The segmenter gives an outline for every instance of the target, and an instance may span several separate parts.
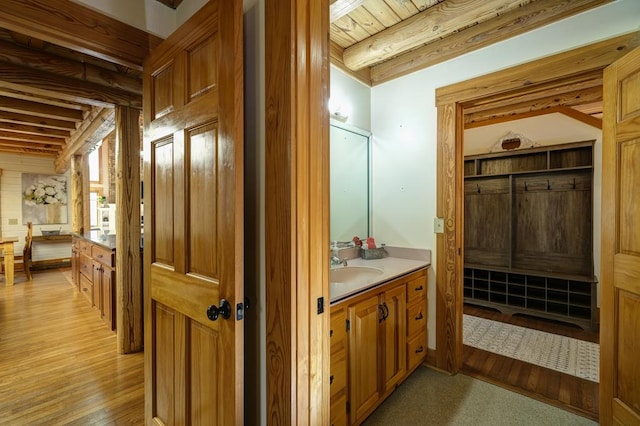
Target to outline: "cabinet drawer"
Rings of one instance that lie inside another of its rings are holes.
[[[331,401],[330,412],[330,422],[331,426],[348,426],[347,417],[346,405],[347,403],[346,394],[342,395],[342,396]]]
[[[347,381],[347,364],[346,351],[343,350],[336,353],[331,354],[330,369],[330,394],[332,399],[342,390],[346,389]]]
[[[80,274],[87,278],[91,283],[93,280],[93,262],[90,256],[84,254],[80,254],[79,258],[80,262]]]
[[[426,276],[422,276],[412,280],[407,283],[407,303],[420,298],[424,299],[426,294],[426,288],[427,280]]]
[[[81,274],[80,277],[80,291],[87,300],[92,307],[95,305],[94,300],[93,287],[93,283],[85,276]]]
[[[107,266],[112,267],[113,265],[113,251],[104,248],[93,244],[92,251],[92,257],[97,261]]]
[[[87,256],[91,256],[91,249],[92,245],[90,242],[80,239],[78,241],[78,248],[80,253],[83,253],[87,255]]]
[[[423,298],[422,300],[417,300],[409,305],[408,304],[407,311],[407,336],[411,337],[415,334],[426,327],[426,304]]]
[[[407,344],[407,371],[410,371],[424,360],[427,352],[426,337],[426,330],[425,330],[410,340]]]
[[[346,353],[346,310],[342,308],[331,310],[330,325],[330,350],[332,354],[343,349]]]

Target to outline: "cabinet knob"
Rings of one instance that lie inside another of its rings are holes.
[[[418,316],[415,317],[415,320],[419,320],[423,319],[423,314],[421,311],[418,315]]]
[[[423,290],[423,286],[421,285],[418,287],[414,288],[415,291],[419,291]]]
[[[416,349],[415,353],[420,353],[424,351],[424,349],[422,345],[420,347]]]

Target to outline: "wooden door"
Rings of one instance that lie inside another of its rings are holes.
[[[380,397],[379,375],[379,324],[382,319],[381,306],[379,296],[376,295],[348,307],[348,312],[350,325],[349,336],[349,372],[350,382],[349,387],[351,414],[351,424],[359,423],[371,410],[376,404]]]
[[[640,181],[640,47],[605,68],[604,79],[603,161],[602,204],[601,331],[600,421],[604,425],[616,424],[623,425],[640,424],[640,364],[638,357],[640,350],[640,192],[637,185]]]
[[[150,54],[144,63],[145,248],[144,278],[145,283],[145,415],[147,424],[182,425],[243,424],[243,246],[243,131],[242,0],[212,0]],[[222,298],[228,302],[229,312],[224,312]]]
[[[381,325],[383,330],[382,334],[384,341],[382,345],[384,351],[382,359],[383,365],[383,392],[390,390],[404,377],[406,370],[406,285],[404,284],[384,292],[384,298],[383,305],[385,313],[385,318]]]

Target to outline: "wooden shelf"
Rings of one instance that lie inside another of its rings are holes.
[[[465,262],[464,293],[466,302],[495,307],[506,313],[518,312],[572,322],[584,327],[594,327],[596,322],[595,284],[593,277],[592,219],[593,141],[465,157]]]

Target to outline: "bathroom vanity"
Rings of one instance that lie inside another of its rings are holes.
[[[389,247],[389,257],[373,260],[350,259],[347,266],[332,268],[330,289],[331,297],[331,324],[330,331],[331,361],[330,365],[331,425],[356,425],[362,423],[425,358],[427,351],[427,271],[430,264],[430,252],[426,250],[408,250]],[[423,252],[425,256],[415,256],[416,252]]]

